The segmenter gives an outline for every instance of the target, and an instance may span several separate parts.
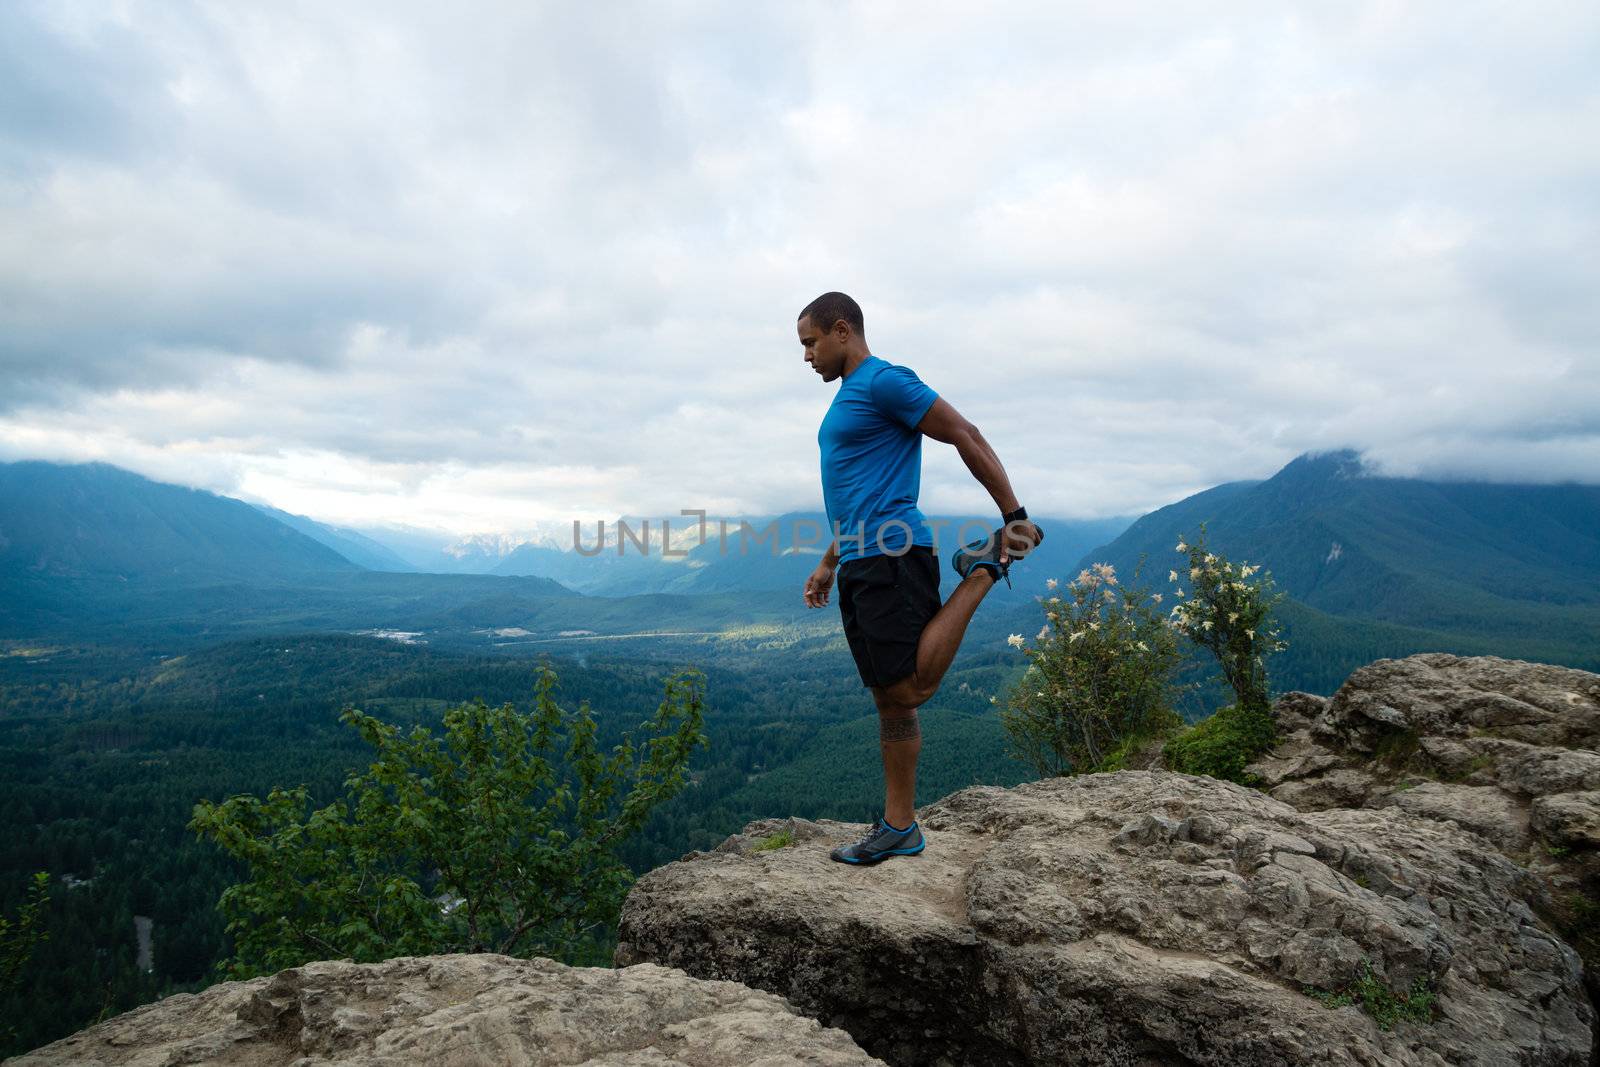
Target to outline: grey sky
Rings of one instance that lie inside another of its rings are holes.
[[[819,508],[816,426],[833,392],[802,365],[793,316],[817,292],[840,287],[862,300],[874,353],[907,365],[983,428],[1033,511],[1084,516],[1136,513],[1218,481],[1264,476],[1301,451],[1351,446],[1391,473],[1524,480],[1600,479],[1600,11],[1594,4],[1086,5],[736,5],[111,4],[99,1],[0,7],[0,458],[106,459],[156,477],[253,497],[326,519],[510,531],[577,516]],[[925,448],[924,505],[933,511],[981,510],[987,499],[945,445]]]

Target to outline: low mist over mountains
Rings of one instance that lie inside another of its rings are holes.
[[[431,546],[419,533],[397,535],[381,529],[355,530],[201,491],[156,482],[106,464],[66,465],[31,461],[0,465],[0,566],[30,576],[279,579],[310,570],[351,570],[546,578],[592,596],[796,590],[820,559],[827,520],[821,511],[726,519],[726,541],[716,517],[708,520],[703,544],[693,518],[672,519],[671,557],[664,554],[660,519],[626,519],[629,535],[620,539],[616,522],[606,522],[602,548],[596,523],[583,523],[578,534],[583,552],[573,550],[569,526],[564,540],[545,530],[526,541],[505,533],[453,538],[438,533]],[[1094,546],[1123,531],[1130,519],[1042,520],[1048,532],[1032,567],[1063,571]],[[944,569],[963,525],[970,536],[998,525],[993,516],[929,516],[939,522]]]
[[[546,579],[392,573],[371,569],[349,558],[394,566],[391,550],[356,535],[291,515],[281,519],[243,502],[208,492],[156,482],[106,464],[63,465],[31,461],[0,465],[0,636],[105,639],[136,634],[143,640],[200,641],[247,632],[318,630],[412,631],[429,624],[453,629],[505,625],[501,619],[525,617],[528,604],[576,597],[572,591]]]

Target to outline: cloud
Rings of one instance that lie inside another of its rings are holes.
[[[1593,198],[1599,167],[1600,72],[1600,15],[1588,4],[1368,4],[1293,12],[1266,4],[1145,14],[1114,4],[1012,8],[1005,18],[955,5],[600,7],[365,5],[8,5],[0,25],[0,457],[107,458],[156,477],[256,496],[328,519],[507,530],[576,514],[768,513],[819,506],[815,428],[831,395],[802,364],[792,317],[816,292],[840,287],[862,299],[875,353],[909,365],[985,431],[1031,510],[1077,516],[1136,513],[1216,482],[1266,475],[1300,451],[1356,446],[1383,470],[1426,476],[1595,481],[1600,443],[1600,219]],[[939,511],[983,509],[987,498],[947,447],[925,446],[924,504]]]

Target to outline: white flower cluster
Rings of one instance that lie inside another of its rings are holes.
[[[1181,537],[1176,550],[1190,553],[1189,577],[1194,586],[1194,596],[1186,600],[1186,590],[1177,588],[1176,597],[1183,602],[1173,607],[1169,613],[1169,623],[1173,628],[1198,640],[1214,632],[1243,635],[1247,642],[1245,652],[1259,664],[1263,653],[1280,651],[1287,646],[1278,640],[1279,631],[1271,630],[1264,641],[1257,643],[1259,622],[1268,614],[1262,600],[1263,588],[1244,581],[1262,570],[1261,566],[1246,563],[1232,564],[1211,553],[1194,549]],[[1170,570],[1169,581],[1179,582],[1178,571]],[[1224,638],[1223,645],[1232,645],[1231,640]],[[1241,630],[1241,618],[1247,622]]]
[[[1106,642],[1119,654],[1151,651],[1147,643],[1137,640],[1137,625],[1126,609],[1133,605],[1137,594],[1121,590],[1124,611],[1117,611],[1119,581],[1113,564],[1100,562],[1083,569],[1064,584],[1071,595],[1070,605],[1065,603],[1061,595],[1035,597],[1043,606],[1048,620],[1034,637],[1034,648],[1019,633],[1007,636],[1006,643],[1032,657],[1043,653],[1053,625],[1058,627],[1068,646],[1104,629]],[[1054,592],[1063,584],[1051,577],[1045,584],[1048,592]],[[1151,603],[1160,604],[1163,599],[1159,593],[1150,596]]]

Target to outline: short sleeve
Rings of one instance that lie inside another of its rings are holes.
[[[939,395],[919,379],[909,367],[892,365],[879,372],[870,384],[870,395],[874,407],[885,416],[909,429],[915,429]]]

